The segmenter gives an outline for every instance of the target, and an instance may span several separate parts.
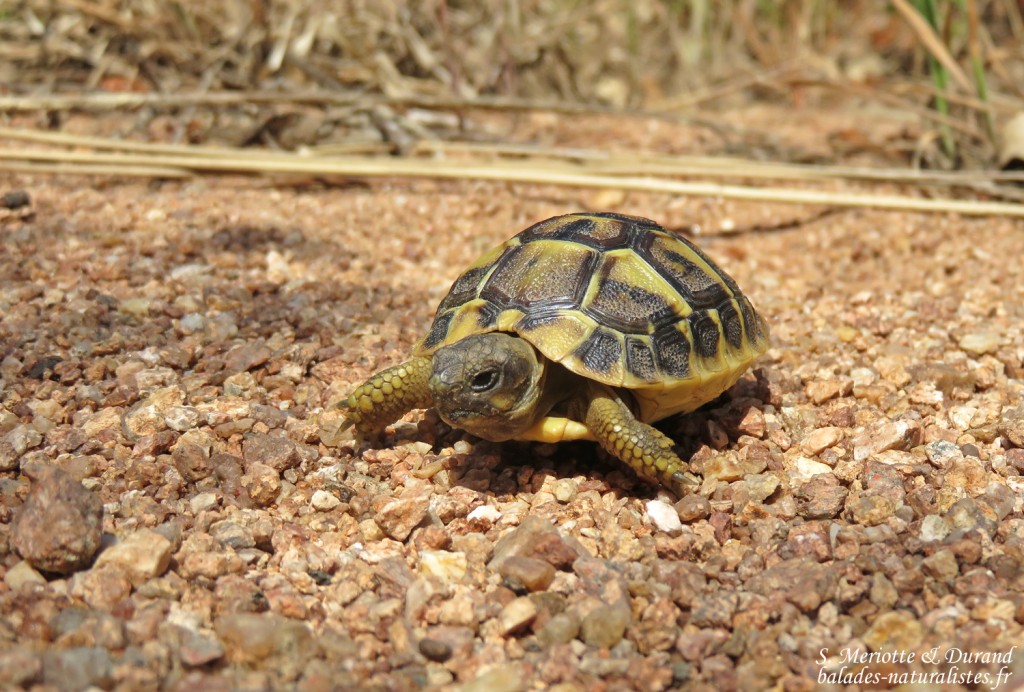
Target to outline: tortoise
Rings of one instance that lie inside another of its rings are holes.
[[[769,346],[769,328],[732,279],[693,244],[647,219],[612,213],[573,213],[538,222],[482,256],[459,277],[439,305],[429,331],[415,347],[410,359],[374,374],[339,405],[347,411],[342,427],[353,426],[358,440],[373,438],[410,409],[435,407],[446,423],[496,443],[510,439],[539,441],[594,440],[645,479],[660,482],[681,496],[696,480],[673,450],[673,440],[649,424],[677,413],[689,412],[721,395]]]

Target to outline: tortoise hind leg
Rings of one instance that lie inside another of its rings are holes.
[[[673,440],[651,426],[638,420],[623,400],[612,389],[592,383],[588,389],[588,395],[574,404],[573,409],[604,449],[628,465],[641,477],[658,481],[681,497],[693,488],[698,483],[688,471],[688,465],[673,452]]]
[[[339,407],[347,411],[346,419],[341,424],[342,429],[354,426],[357,440],[361,442],[378,436],[388,424],[393,422],[412,409],[429,407],[433,405],[428,384],[431,373],[431,359],[424,357],[417,357],[378,372],[354,390],[347,400],[340,403]]]

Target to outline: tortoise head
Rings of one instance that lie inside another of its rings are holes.
[[[495,332],[470,336],[434,352],[429,387],[439,414],[449,424],[491,441],[502,441],[514,438],[531,426],[538,417],[547,412],[540,410],[546,362],[529,343],[523,339],[507,334]]]

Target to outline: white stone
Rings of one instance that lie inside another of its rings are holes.
[[[682,532],[682,523],[679,516],[674,507],[664,502],[657,500],[651,500],[646,505],[646,513],[652,524],[661,531],[672,536],[680,535]]]
[[[447,583],[459,582],[466,574],[468,567],[468,561],[465,553],[439,550],[422,550],[420,554],[419,572],[425,576],[434,576]]]
[[[334,494],[325,490],[320,489],[313,492],[310,502],[311,506],[318,511],[329,511],[337,507],[341,504],[341,500]]]
[[[797,478],[805,480],[809,479],[816,475],[832,473],[832,469],[827,464],[801,456],[796,459],[793,469]]]
[[[468,513],[467,519],[471,521],[496,522],[502,517],[501,512],[493,506],[489,505],[480,505]]]

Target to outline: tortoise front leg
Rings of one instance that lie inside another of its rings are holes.
[[[687,464],[674,453],[671,439],[651,426],[638,420],[620,396],[608,387],[593,384],[588,387],[588,394],[573,405],[572,413],[585,422],[587,427],[604,449],[625,463],[642,477],[659,482],[681,497],[698,484],[694,477],[689,473]]]
[[[341,429],[353,426],[357,440],[361,442],[379,435],[387,425],[395,421],[409,411],[418,408],[428,408],[433,405],[428,384],[431,373],[431,358],[415,357],[405,362],[378,372],[354,390],[348,399],[338,405],[348,413],[341,425]]]

